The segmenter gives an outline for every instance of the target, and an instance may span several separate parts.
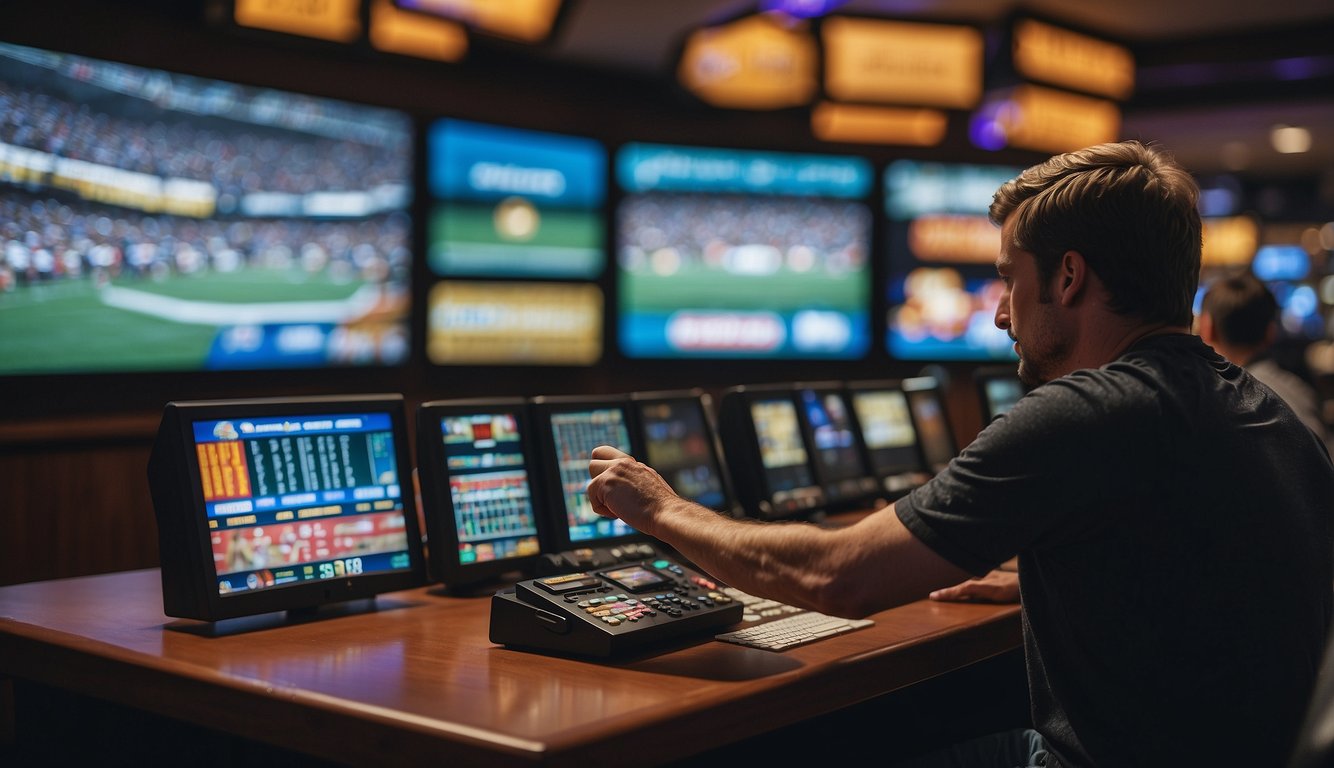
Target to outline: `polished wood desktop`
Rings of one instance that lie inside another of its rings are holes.
[[[28,681],[207,727],[332,761],[377,766],[455,762],[494,765],[586,765],[631,762],[649,765],[680,759],[836,710],[1015,649],[1021,644],[1018,606],[917,602],[874,615],[875,626],[778,653],[745,648],[701,637],[629,659],[583,660],[515,651],[488,642],[489,597],[448,597],[428,588],[389,593],[372,602],[327,608],[307,617],[276,614],[209,625],[163,616],[158,569],[0,587],[0,677]]]

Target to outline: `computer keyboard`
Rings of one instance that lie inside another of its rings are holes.
[[[744,606],[743,622],[755,622],[772,619],[743,629],[716,635],[717,640],[773,651],[783,650],[824,638],[873,625],[872,620],[851,620],[839,618],[754,596],[732,587],[721,590]]]
[[[743,629],[716,635],[716,640],[772,651],[784,650],[828,637],[873,625],[873,621],[868,619],[854,620],[844,619],[808,611]]]
[[[743,621],[752,622],[763,619],[805,612],[805,609],[771,600],[754,596],[733,587],[726,587],[722,591],[744,606]]]

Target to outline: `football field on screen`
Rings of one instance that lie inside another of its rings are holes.
[[[56,373],[201,369],[220,325],[214,319],[206,322],[182,322],[152,310],[153,299],[163,297],[179,308],[195,302],[202,306],[235,305],[239,310],[247,305],[342,301],[352,295],[362,283],[335,283],[324,276],[282,271],[247,270],[231,273],[116,280],[101,288],[84,278],[39,283],[0,293],[0,373]]]
[[[536,208],[535,230],[527,237],[502,237],[496,222],[496,206],[452,202],[438,205],[430,217],[430,263],[433,271],[442,275],[454,274],[508,276],[597,277],[604,264],[603,243],[604,237],[603,220],[596,210]]]
[[[620,299],[623,310],[635,313],[666,313],[681,309],[793,312],[803,309],[821,309],[850,313],[867,311],[869,300],[868,276],[863,273],[845,273],[833,275],[819,271],[799,272],[784,270],[765,276],[739,275],[722,270],[683,268],[673,274],[661,275],[646,271],[620,271]]]

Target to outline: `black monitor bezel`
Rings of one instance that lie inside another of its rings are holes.
[[[718,476],[724,498],[720,508],[711,508],[718,512],[732,516],[738,515],[737,502],[728,466],[725,460],[719,437],[710,395],[701,388],[694,389],[631,393],[632,413],[641,448],[646,453],[641,458],[647,460],[648,439],[641,406],[662,403],[690,402],[700,410],[708,444]]]
[[[417,475],[420,488],[431,580],[451,587],[487,581],[512,572],[531,574],[545,550],[541,522],[546,516],[547,496],[542,485],[543,478],[535,460],[533,425],[529,418],[528,402],[522,398],[511,398],[440,400],[423,402],[417,410]],[[513,412],[519,425],[521,451],[524,456],[534,517],[538,531],[539,550],[532,555],[465,564],[459,562],[457,556],[459,540],[443,442],[442,419],[447,417]]]
[[[736,386],[725,391],[719,412],[727,419],[720,419],[729,464],[737,475],[736,482],[747,514],[762,519],[794,518],[823,512],[826,499],[812,455],[809,441],[802,426],[801,410],[793,383]],[[768,471],[764,468],[751,406],[758,400],[787,399],[795,411],[799,436],[807,455],[805,464],[813,485],[793,489],[795,495],[803,495],[813,499],[813,504],[788,510],[776,510],[773,505],[774,492]]]
[[[631,455],[642,456],[643,449],[640,443],[631,398],[626,394],[615,395],[575,395],[534,397],[529,402],[532,428],[534,432],[538,466],[546,499],[546,514],[540,518],[546,525],[539,524],[544,552],[556,553],[578,549],[607,547],[622,543],[650,541],[648,536],[634,529],[629,533],[611,537],[574,541],[570,537],[554,436],[550,420],[552,415],[598,408],[621,408],[623,413],[625,429],[630,442]]]
[[[853,381],[847,384],[853,418],[856,422],[861,436],[867,464],[891,498],[902,495],[926,480],[928,476],[916,425],[912,419],[911,408],[899,379]],[[856,398],[861,393],[896,392],[904,397],[904,405],[908,412],[909,425],[913,432],[913,442],[911,448],[914,464],[896,471],[885,472],[879,467],[873,457],[874,450],[866,444],[865,429],[856,405]]]
[[[154,452],[164,452],[150,463],[150,483],[169,486],[154,490],[154,506],[158,520],[165,610],[169,615],[211,621],[275,612],[312,609],[326,604],[369,598],[384,593],[417,587],[425,582],[425,568],[415,501],[412,494],[410,450],[403,398],[397,394],[297,397],[175,402],[167,403]],[[353,411],[388,414],[391,421],[409,557],[408,569],[295,584],[276,588],[219,595],[193,430],[193,422],[225,419],[332,414]],[[183,606],[167,595],[194,595]],[[164,510],[160,501],[170,498],[177,500]],[[164,515],[186,517],[165,520]],[[180,579],[189,581],[179,584],[168,583]]]
[[[1026,395],[1032,388],[1022,382],[1014,366],[976,368],[973,373],[973,378],[979,401],[983,429],[1002,414],[995,411],[994,404],[989,396],[987,389],[988,384],[995,381],[1008,381],[1018,383]]]
[[[824,491],[826,507],[830,510],[863,507],[876,495],[871,488],[878,487],[875,471],[871,468],[859,423],[856,418],[850,392],[842,382],[832,381],[798,382],[793,387],[798,407],[798,418],[806,444],[810,463],[814,469],[816,480]],[[814,426],[810,421],[802,402],[803,392],[812,391],[816,396],[835,395],[841,399],[848,416],[854,442],[854,449],[861,464],[857,476],[836,481],[828,477],[826,468],[817,457],[818,449],[816,443]],[[831,494],[831,488],[836,482],[863,486],[861,490],[845,496]]]
[[[944,428],[943,433],[950,447],[951,459],[959,454],[958,444],[954,436],[944,389],[940,381],[931,376],[919,376],[901,380],[901,387],[909,403],[909,414],[912,419],[922,462],[926,470],[933,474],[940,472],[948,465],[949,461],[942,463],[932,463],[929,459],[922,429],[912,402],[915,394],[920,393],[933,395],[938,403]]]

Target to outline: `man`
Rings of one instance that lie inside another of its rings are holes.
[[[982,434],[933,481],[851,527],[829,530],[803,524],[766,524],[729,520],[681,499],[649,468],[608,446],[594,450],[588,492],[594,507],[672,545],[708,572],[751,593],[839,615],[860,616],[919,598],[1019,555],[1026,656],[1036,732],[1021,735],[1020,763],[1052,766],[1275,765],[1285,761],[1310,694],[1331,616],[1333,468],[1328,454],[1276,396],[1188,333],[1202,247],[1196,185],[1187,173],[1154,149],[1130,142],[1098,146],[1054,158],[1026,171],[997,191],[990,217],[1003,228],[997,268],[1007,287],[994,321],[1016,341],[1021,378],[1040,386]]]
[[[1215,281],[1209,288],[1202,300],[1198,328],[1201,338],[1227,360],[1241,367],[1274,391],[1291,407],[1296,415],[1323,440],[1327,440],[1325,427],[1319,414],[1318,399],[1313,389],[1298,376],[1280,367],[1268,353],[1277,335],[1277,302],[1265,284],[1253,275],[1248,273]]]

